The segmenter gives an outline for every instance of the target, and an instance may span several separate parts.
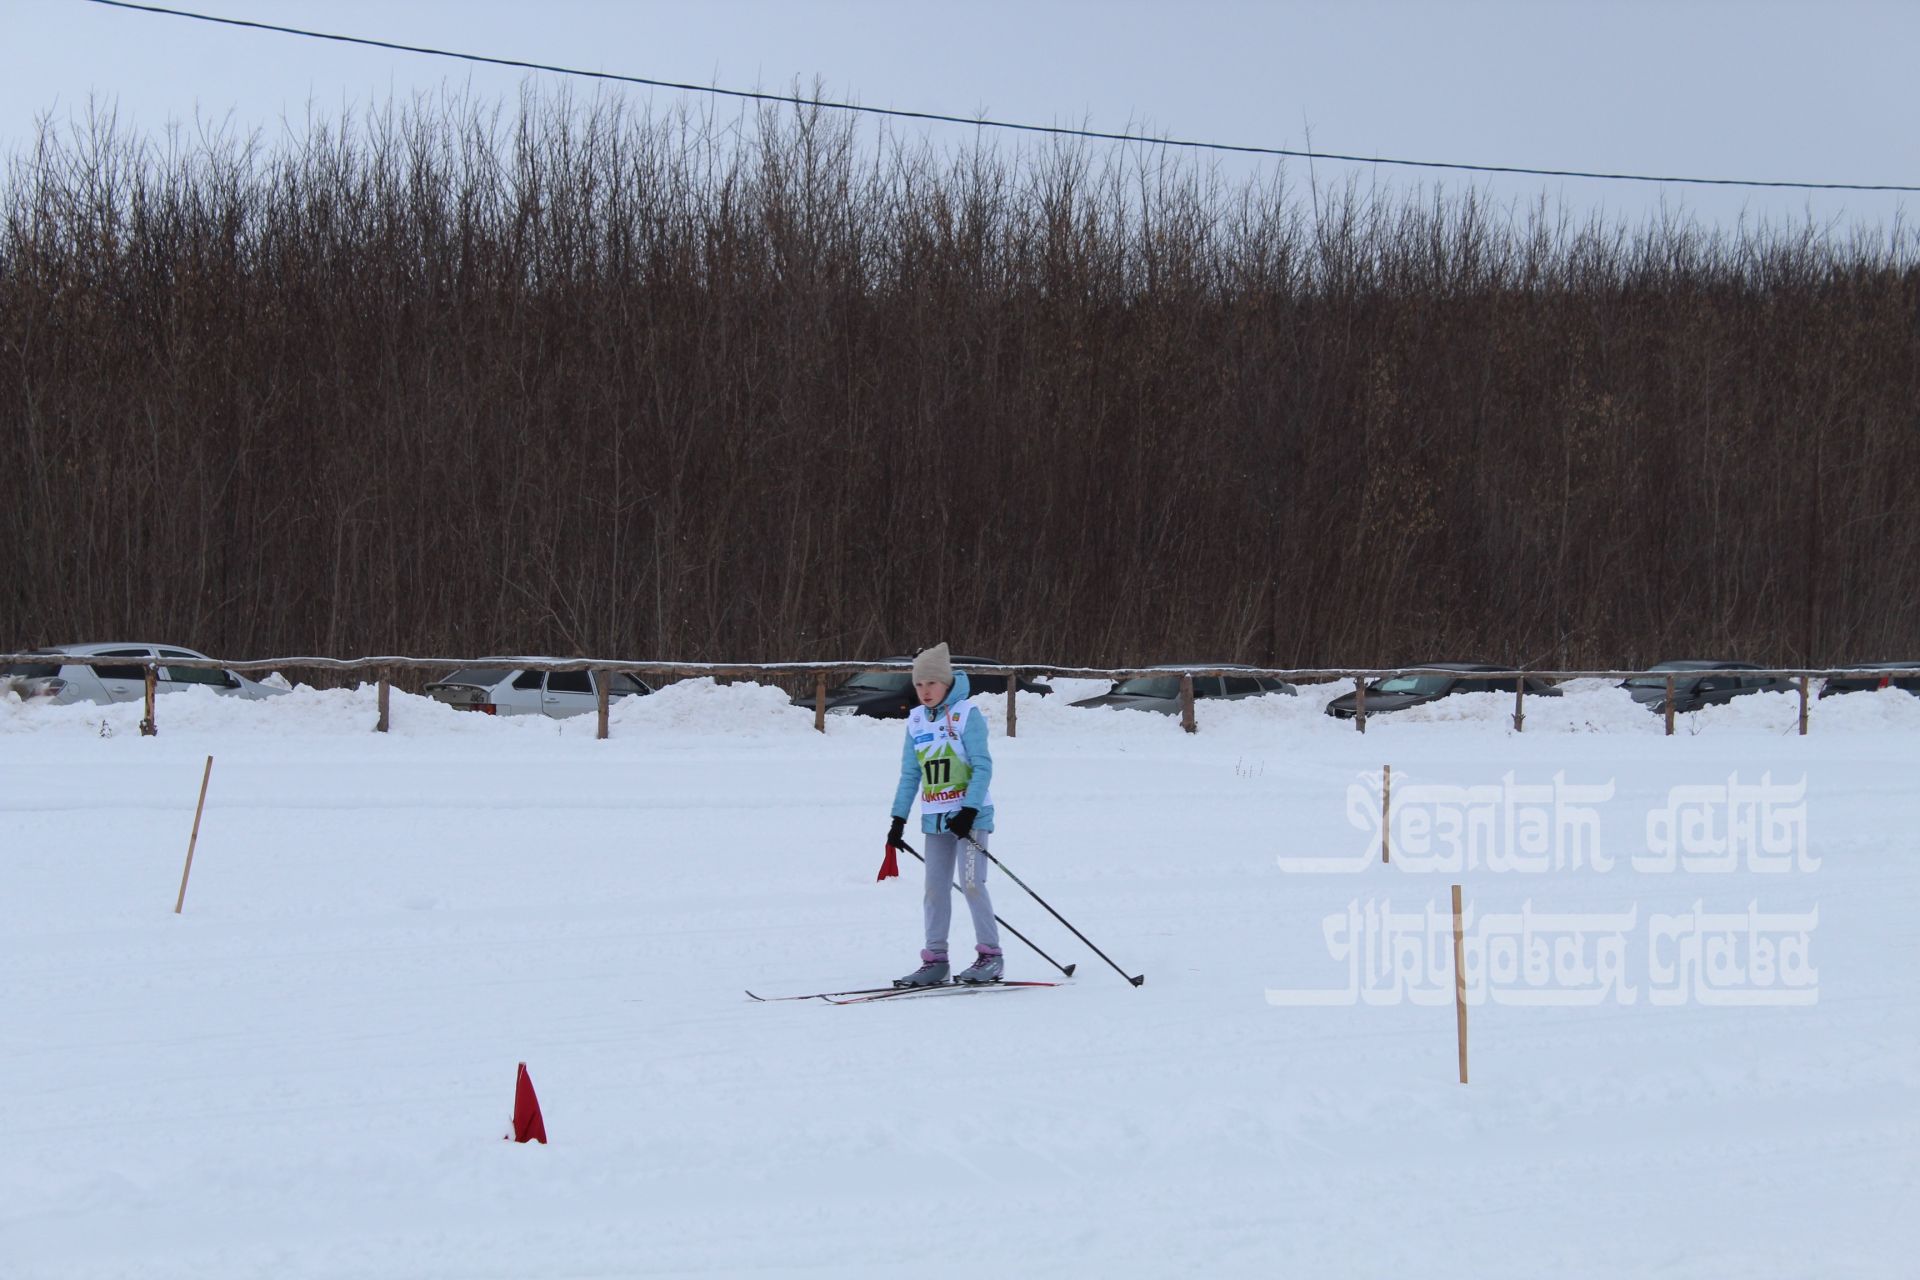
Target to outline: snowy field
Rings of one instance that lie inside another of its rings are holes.
[[[0,700],[0,1085],[0,1278],[353,1277],[901,1276],[1896,1277],[1919,1275],[1920,1117],[1920,698],[1888,691],[1816,703],[1811,736],[1795,735],[1796,700],[1765,694],[1683,719],[1678,735],[1603,685],[1529,703],[1525,734],[1511,733],[1507,697],[1480,694],[1373,721],[1364,735],[1319,713],[1332,688],[1202,709],[1197,736],[1165,718],[1022,699],[1018,739],[996,735],[997,854],[1145,985],[1133,989],[996,872],[998,912],[1078,973],[1070,986],[857,1005],[753,1004],[743,995],[870,987],[915,966],[920,871],[876,885],[901,726],[835,718],[824,737],[774,689],[693,682],[617,706],[610,741],[595,741],[593,721],[492,720],[396,694],[392,734],[375,735],[373,691],[297,692],[255,705],[188,691],[161,701],[157,739],[138,737],[139,707],[32,708]],[[1472,1083],[1457,1082],[1449,886],[1466,897]],[[503,1142],[520,1061],[540,1092],[550,1145]],[[216,758],[184,915],[172,911],[206,755]],[[1393,766],[1394,860],[1379,863],[1378,774]],[[1009,977],[1055,976],[1009,937]]]

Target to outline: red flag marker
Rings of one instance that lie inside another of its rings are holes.
[[[514,1107],[512,1140],[521,1143],[532,1141],[547,1144],[547,1137],[539,1104],[525,1064],[521,1063],[518,1068]]]
[[[876,878],[876,882],[883,881],[889,878],[897,878],[900,874],[897,862],[895,846],[890,843],[886,847],[885,855],[883,863]]]

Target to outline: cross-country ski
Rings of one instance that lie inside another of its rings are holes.
[[[900,987],[885,991],[845,996],[827,996],[821,998],[827,1003],[844,1005],[916,999],[926,997],[980,995],[998,991],[1003,992],[1059,987],[1067,984],[1058,982],[1002,980],[989,983],[964,983],[952,982],[914,987]]]
[[[774,1003],[786,1001],[818,1001],[837,1004],[859,1003],[940,993],[957,994],[974,993],[992,990],[1052,987],[1068,985],[1060,982],[1017,980],[1001,980],[990,983],[964,984],[950,981],[943,983],[912,987],[893,986],[889,987],[775,996],[760,996],[749,990],[745,994],[752,1000],[763,1003]]]

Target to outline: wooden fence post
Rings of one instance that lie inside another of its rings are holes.
[[[1464,959],[1461,885],[1452,885],[1453,935],[1453,948],[1456,985],[1457,1034],[1459,1063],[1459,1080],[1463,1085],[1468,1083],[1468,1058],[1466,992]]]
[[[1387,864],[1390,859],[1390,802],[1391,768],[1390,764],[1383,767],[1382,808],[1382,863]]]
[[[1665,721],[1665,734],[1673,737],[1675,714],[1674,706],[1675,692],[1675,677],[1669,673],[1666,678]]]
[[[1181,706],[1182,726],[1185,732],[1192,734],[1198,730],[1195,719],[1193,679],[1191,674],[1183,674],[1181,678]]]
[[[157,667],[150,661],[144,668],[145,708],[145,715],[139,726],[141,735],[150,737],[157,735],[157,723],[155,709]]]
[[[1009,673],[1007,687],[1006,733],[1009,738],[1017,736],[1017,711],[1016,698],[1019,674],[1016,670]]]
[[[597,725],[596,740],[606,740],[609,736],[609,720],[610,686],[614,674],[606,669],[594,672],[596,692]]]
[[[815,683],[815,715],[814,726],[817,732],[825,733],[826,696],[827,692],[827,675],[825,671],[816,672]]]
[[[1525,683],[1525,676],[1516,678],[1513,724],[1516,733],[1523,732],[1524,712],[1523,703]]]
[[[199,795],[180,887],[175,906],[175,915],[182,912],[190,872],[210,776],[213,759],[211,754],[207,759]]]
[[[378,684],[377,699],[378,717],[376,727],[376,732],[387,733],[390,729],[390,672],[382,668]]]
[[[1356,691],[1355,714],[1356,727],[1359,732],[1365,733],[1365,700],[1366,696],[1365,677],[1355,675]]]
[[[1808,732],[1809,704],[1809,687],[1810,677],[1804,673],[1799,679],[1799,718],[1798,731],[1800,736],[1806,736]]]

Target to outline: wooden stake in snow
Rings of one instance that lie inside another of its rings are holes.
[[[1383,768],[1382,810],[1382,860],[1384,865],[1390,861],[1390,800],[1391,766],[1386,764]]]
[[[207,759],[188,848],[181,884],[174,911],[179,915],[182,911],[195,847],[214,757],[210,756]]]
[[[157,732],[157,721],[155,711],[155,700],[157,673],[157,668],[150,663],[144,670],[144,704],[145,714],[139,726],[141,736],[155,736]]]
[[[1468,1083],[1468,1068],[1466,983],[1464,969],[1461,885],[1452,885],[1453,933],[1453,951],[1456,980],[1456,1000],[1459,1065],[1459,1079],[1462,1084]]]

